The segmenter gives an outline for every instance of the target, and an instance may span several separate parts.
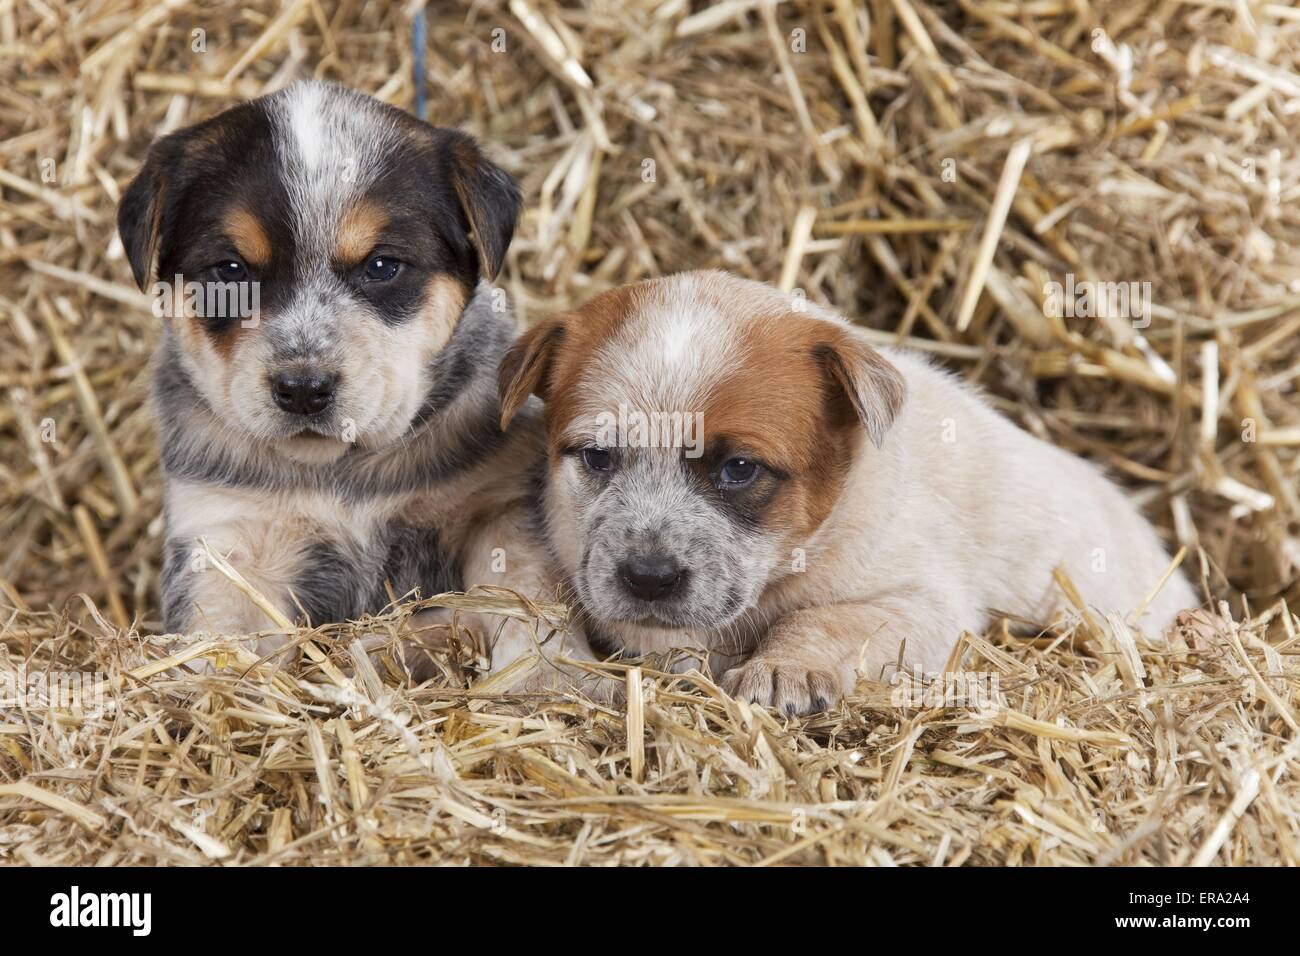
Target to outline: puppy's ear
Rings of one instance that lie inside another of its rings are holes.
[[[837,334],[828,342],[817,347],[816,351],[839,403],[846,405],[851,414],[866,430],[873,444],[879,447],[902,407],[906,397],[906,384],[900,372],[886,358],[850,330],[837,330]]]
[[[565,334],[565,316],[553,316],[524,332],[506,353],[499,368],[498,389],[501,408],[501,430],[505,430],[530,395],[536,395],[546,402],[551,367],[555,353]]]
[[[147,288],[160,237],[161,223],[162,172],[159,163],[155,162],[152,148],[149,159],[130,184],[119,204],[117,221],[119,234],[137,286],[143,291]]]
[[[161,138],[150,146],[144,165],[128,187],[119,204],[117,221],[119,234],[137,286],[143,291],[147,289],[162,239],[163,214],[166,197],[178,187],[182,149],[182,137],[186,130]]]
[[[452,130],[450,142],[452,183],[471,230],[471,239],[478,254],[481,272],[490,280],[499,272],[515,229],[521,205],[521,195],[515,180],[504,170],[487,159],[475,141],[465,134]]]

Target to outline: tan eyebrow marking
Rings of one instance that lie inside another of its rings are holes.
[[[419,320],[427,330],[424,341],[430,349],[441,350],[450,338],[458,323],[466,302],[465,290],[459,281],[446,274],[435,274],[426,284]]]
[[[363,199],[352,206],[343,216],[338,229],[335,250],[335,259],[340,265],[351,266],[358,264],[373,248],[388,220],[384,211],[375,203]]]
[[[269,265],[271,257],[271,247],[269,237],[259,220],[248,210],[241,206],[236,206],[224,215],[222,226],[234,244],[239,255],[250,265],[258,269],[264,269]]]
[[[175,324],[183,348],[198,361],[203,361],[204,357],[201,340],[206,338],[221,361],[229,364],[238,339],[249,334],[252,327],[241,321],[219,331],[204,328],[198,318],[198,314],[187,299],[184,289],[178,287],[173,290],[172,314],[180,319]]]

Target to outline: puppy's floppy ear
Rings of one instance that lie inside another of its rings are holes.
[[[526,331],[519,337],[503,357],[499,370],[498,389],[501,408],[501,429],[505,430],[528,398],[534,394],[546,402],[551,367],[557,347],[561,344],[565,333],[565,316],[552,316]]]
[[[515,229],[521,205],[521,195],[515,180],[504,170],[487,159],[476,142],[469,135],[450,130],[451,177],[459,202],[471,229],[471,238],[479,257],[481,271],[489,279],[494,279],[500,269]]]
[[[128,187],[119,204],[117,221],[119,234],[137,286],[143,291],[147,289],[163,237],[164,208],[169,195],[175,195],[179,188],[180,168],[183,157],[183,140],[190,130],[182,130],[159,139],[150,146],[144,165]]]
[[[906,397],[906,383],[899,371],[885,357],[850,330],[837,330],[831,340],[818,346],[815,351],[839,400],[847,405],[856,419],[866,430],[873,444],[879,447],[902,407]]]

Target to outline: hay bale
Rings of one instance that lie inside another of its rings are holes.
[[[1105,464],[1133,485],[1211,599],[1170,644],[1150,644],[1123,623],[1082,617],[1033,642],[1000,628],[965,638],[963,669],[996,678],[1002,696],[916,705],[868,679],[837,712],[790,722],[724,698],[708,680],[642,661],[624,709],[571,693],[509,696],[475,683],[472,659],[445,651],[435,681],[408,688],[395,652],[375,672],[352,640],[402,634],[410,604],[372,621],[302,632],[286,654],[259,662],[237,640],[204,647],[217,671],[182,677],[154,633],[160,548],[158,454],[145,401],[145,362],[158,330],[114,239],[114,204],[152,137],[305,74],[333,78],[405,107],[413,104],[410,10],[351,1],[248,4],[232,19],[185,2],[54,2],[0,9],[0,382],[0,606],[0,860],[33,863],[357,862],[802,863],[1297,863],[1300,831],[1296,759],[1298,500],[1300,275],[1294,214],[1300,78],[1294,67],[1300,16],[1283,5],[1090,3],[756,2],[559,5],[541,0],[436,5],[428,11],[429,118],[476,132],[524,185],[528,208],[500,282],[526,319],[646,275],[714,265],[797,290],[851,314],[881,340],[921,347],[990,392],[1004,412],[1034,433]],[[1056,308],[1065,289],[1087,283],[1151,283],[1134,315],[1091,319]],[[529,616],[538,608],[497,597],[494,609]],[[87,675],[74,687],[40,675]]]

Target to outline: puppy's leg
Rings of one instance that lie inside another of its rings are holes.
[[[243,635],[277,627],[273,620],[214,566],[195,539],[172,538],[166,546],[162,590],[164,629],[171,633],[209,632],[220,635]],[[211,549],[226,560],[286,617],[293,620],[298,614],[288,592],[302,562],[300,542],[290,537],[252,531],[253,540],[249,540],[249,529],[211,528],[202,535]],[[259,654],[268,654],[283,645],[285,638],[263,638],[254,649]]]
[[[929,672],[941,670],[962,629],[977,629],[978,618],[945,595],[913,594],[904,599],[885,599],[868,603],[850,603],[796,610],[776,620],[747,661],[723,674],[721,684],[730,694],[792,714],[806,714],[826,710],[854,687],[860,660],[866,678],[888,681],[900,654],[906,664]]]
[[[166,537],[162,586],[164,629],[172,633],[207,632],[224,635],[247,634],[276,627],[275,622],[212,563],[201,543],[224,560],[289,620],[299,615],[291,593],[297,591],[303,600],[310,601],[310,594],[304,592],[304,570],[308,557],[308,522],[284,506],[280,498],[184,480],[169,480],[166,485]],[[259,653],[267,653],[285,642],[271,638],[258,647]]]

